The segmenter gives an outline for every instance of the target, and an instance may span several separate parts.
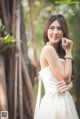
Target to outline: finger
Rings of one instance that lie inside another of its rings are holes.
[[[58,80],[57,85],[66,84],[64,80],[60,80],[62,81],[59,81]]]
[[[62,93],[68,90],[66,89],[62,89],[64,90],[59,90],[60,93]]]
[[[62,83],[60,82],[66,82],[64,80],[60,80],[56,83],[60,83],[58,82]]]
[[[66,41],[66,38],[63,37],[62,39],[62,43],[66,43],[67,39]]]
[[[67,86],[63,86],[61,87],[57,87],[58,90],[63,90],[63,89],[67,88]]]
[[[67,41],[65,39],[62,43],[62,46],[66,46],[67,45]]]
[[[65,84],[61,84],[56,86],[58,87],[56,88],[59,88],[67,85]]]
[[[61,84],[66,82],[63,80],[59,81],[58,80],[57,84]]]
[[[68,87],[64,87],[62,88],[58,88],[59,93],[61,91],[67,91]]]
[[[57,88],[66,87],[68,85],[64,84],[59,84],[61,85],[57,85]]]
[[[68,87],[66,86],[62,86],[64,87],[58,87],[58,90],[64,90]]]

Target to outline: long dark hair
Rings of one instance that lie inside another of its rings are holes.
[[[47,34],[49,27],[53,21],[57,20],[59,23],[63,32],[63,37],[68,38],[69,40],[69,36],[68,27],[66,21],[63,15],[59,14],[57,15],[53,15],[47,20],[44,30],[43,34],[43,38],[45,45],[49,40]],[[65,52],[65,51],[62,46],[62,42],[61,40],[58,44],[57,50],[56,51],[58,54],[60,58],[64,58],[66,53]],[[73,59],[72,62],[72,75],[71,79],[73,80],[75,77],[75,73]]]

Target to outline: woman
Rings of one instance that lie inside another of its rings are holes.
[[[48,20],[44,30],[43,36],[45,44],[41,52],[40,59],[41,69],[39,73],[42,79],[44,86],[45,90],[45,94],[40,103],[38,111],[35,117],[35,119],[79,119],[77,114],[75,106],[72,98],[69,92],[68,91],[69,88],[64,88],[69,86],[71,81],[71,77],[73,76],[72,69],[73,71],[72,62],[72,53],[73,43],[69,38],[67,25],[65,19],[62,15],[58,14],[60,15],[52,15]],[[62,90],[65,89],[64,91]],[[60,84],[61,82],[61,86]],[[63,85],[65,86],[62,86]]]

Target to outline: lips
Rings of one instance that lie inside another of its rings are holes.
[[[52,38],[56,39],[60,37],[55,37],[52,33],[51,36],[50,34],[51,38]]]
[[[50,37],[53,39],[59,39],[59,37]]]

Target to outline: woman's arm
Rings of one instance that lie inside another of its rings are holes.
[[[65,70],[64,68],[65,72],[66,78],[66,83],[69,83],[71,81],[72,69],[72,52],[73,42],[71,40],[64,38],[62,40],[62,46],[66,53],[65,60],[65,66],[64,64],[65,68],[64,66]]]
[[[65,92],[65,91],[69,90],[73,87],[73,83],[71,82],[68,84],[65,83],[65,81],[60,80],[62,81],[58,81],[57,86],[58,91],[61,93]]]
[[[70,65],[71,61],[69,60],[68,59],[66,63],[66,60],[64,65],[63,65],[60,59],[53,46],[49,45],[45,46],[45,47],[43,51],[44,58],[48,64],[50,66],[51,70],[54,74],[58,80],[67,80],[67,79],[68,76],[65,74],[68,74],[68,72],[70,76],[71,74],[69,72],[72,72],[70,71],[71,69],[71,63]]]
[[[67,81],[67,80],[71,79],[72,71],[72,63],[71,59],[66,58],[65,64],[64,65],[62,64],[58,55],[56,52],[55,48],[54,47],[50,45],[46,45],[43,51],[44,58],[48,64],[50,66],[51,70],[54,74],[58,80],[63,80]],[[71,55],[71,50],[66,50],[66,55]],[[70,39],[69,42],[71,42]]]

